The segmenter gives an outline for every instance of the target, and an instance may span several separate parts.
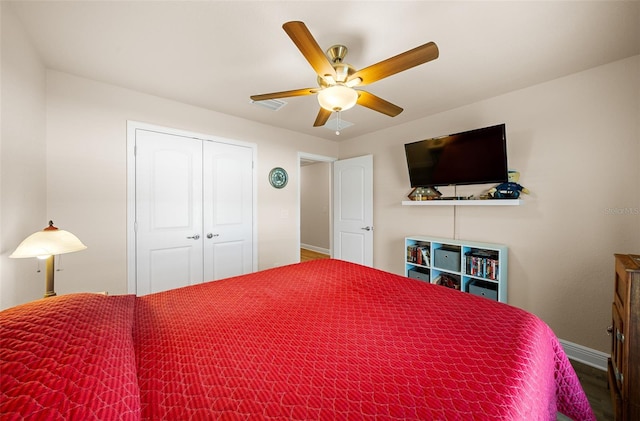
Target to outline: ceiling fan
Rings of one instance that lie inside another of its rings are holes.
[[[394,117],[402,112],[402,108],[366,91],[353,88],[370,84],[387,77],[435,59],[440,55],[436,43],[430,42],[357,71],[353,66],[343,62],[348,49],[342,45],[335,45],[329,48],[326,56],[304,23],[299,21],[292,21],[284,23],[283,28],[318,75],[318,87],[300,89],[256,95],[249,97],[254,101],[260,101],[287,97],[302,96],[317,94],[320,109],[313,126],[323,126],[328,120],[332,112],[340,112],[351,108],[357,104],[389,116]]]

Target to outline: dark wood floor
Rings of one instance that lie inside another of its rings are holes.
[[[607,383],[607,374],[606,372],[578,362],[570,360],[578,376],[582,386],[587,396],[598,421],[613,421],[613,412],[610,394]]]
[[[613,413],[609,389],[607,383],[607,374],[606,372],[578,362],[570,360],[578,376],[582,386],[587,396],[598,421],[613,421]],[[301,262],[323,258],[330,258],[327,255],[304,249],[301,249]],[[566,418],[559,417],[558,420],[565,420]]]

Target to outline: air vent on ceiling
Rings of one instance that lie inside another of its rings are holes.
[[[273,111],[276,111],[287,105],[287,102],[281,100],[275,99],[269,99],[267,100],[255,101],[251,100],[251,103],[264,107]]]
[[[321,127],[335,131],[340,131],[345,129],[351,126],[353,126],[354,123],[349,122],[341,118],[340,119],[336,118],[334,118],[329,120]]]

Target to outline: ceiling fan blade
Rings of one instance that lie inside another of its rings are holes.
[[[325,125],[331,115],[332,112],[321,107],[317,116],[313,126],[317,127]]]
[[[278,92],[249,96],[254,101],[260,101],[264,100],[281,98],[299,96],[311,95],[316,93],[320,88],[306,88],[302,89]]]
[[[356,85],[360,86],[367,85],[387,77],[419,65],[438,58],[439,52],[437,45],[433,41],[420,46],[360,70],[353,74],[348,81],[352,81],[358,78],[362,80]]]
[[[402,108],[387,101],[377,96],[366,91],[358,90],[359,96],[357,102],[360,105],[381,113],[385,114],[389,116],[394,117],[401,113],[403,110]]]
[[[318,75],[323,78],[329,74],[335,81],[336,77],[336,71],[304,23],[299,21],[292,21],[284,23],[283,28]]]

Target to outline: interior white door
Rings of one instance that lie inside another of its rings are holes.
[[[367,155],[334,162],[334,179],[333,192],[334,214],[334,244],[333,257],[344,260],[373,267],[373,155]]]
[[[213,142],[204,142],[203,148],[204,194],[204,280],[214,280],[253,272],[253,192],[252,188],[253,172],[253,150],[249,147]]]
[[[136,207],[136,280],[137,294],[142,295],[202,282],[203,278],[202,256],[203,252],[202,225],[203,218],[202,185],[202,141],[187,137],[136,129],[136,165],[135,169]]]

